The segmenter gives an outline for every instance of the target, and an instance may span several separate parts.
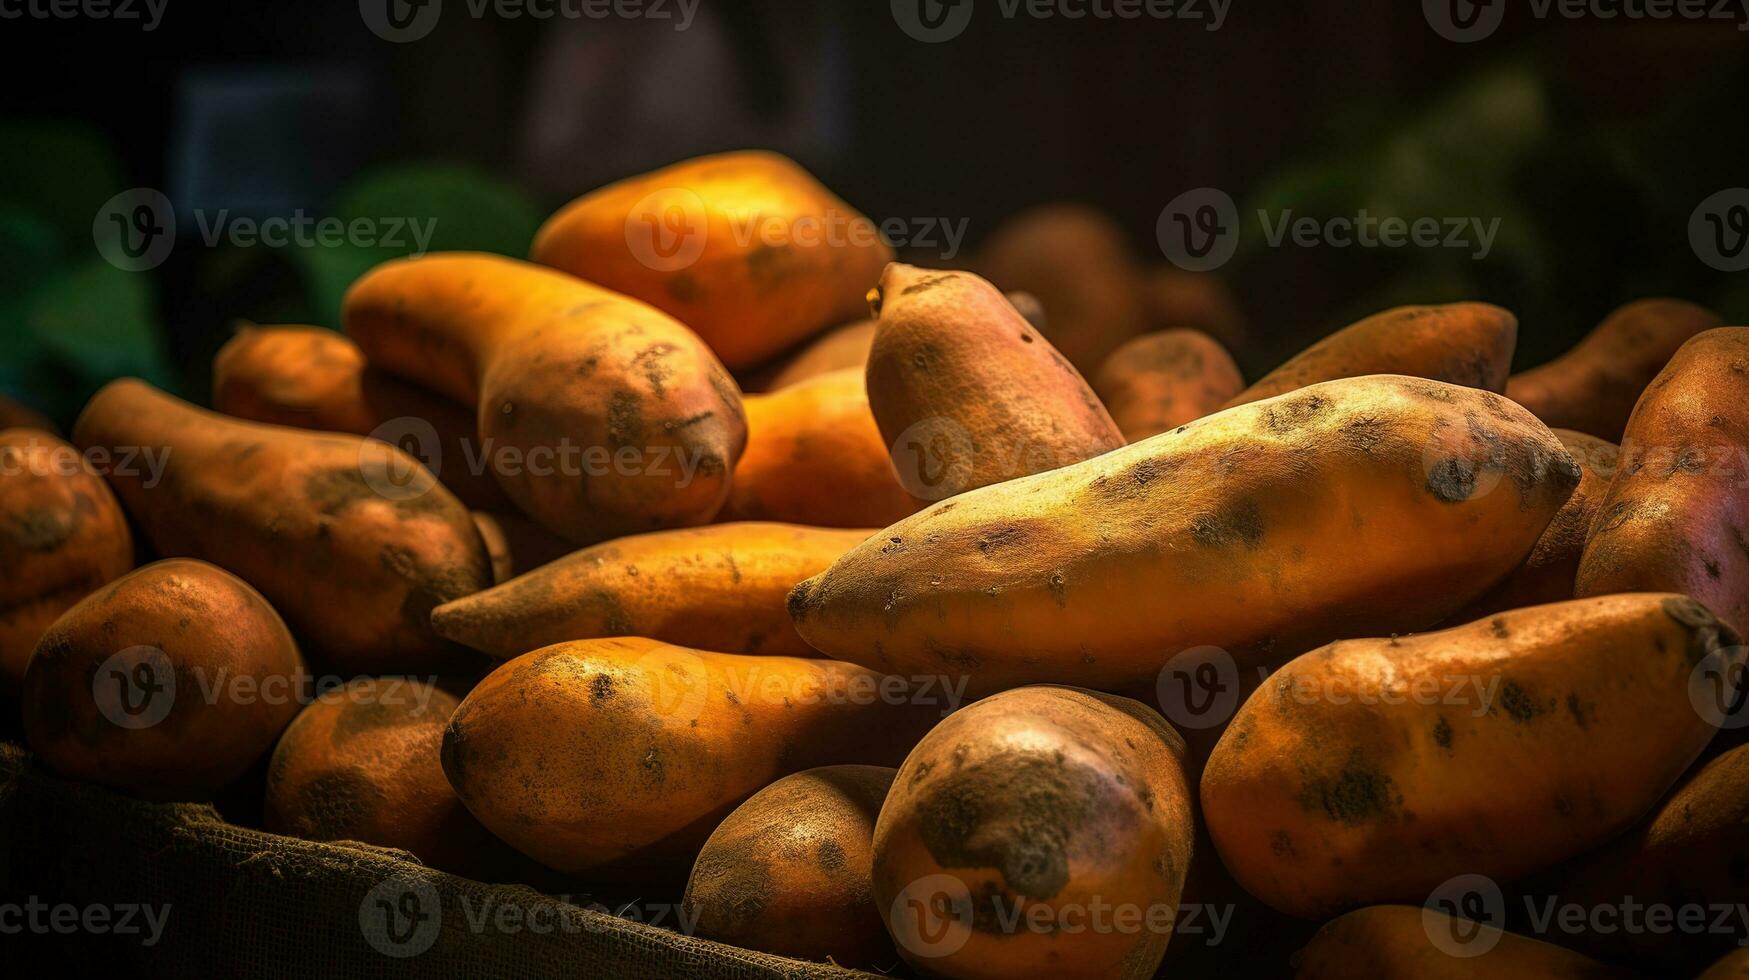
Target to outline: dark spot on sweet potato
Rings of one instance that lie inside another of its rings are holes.
[[[907,296],[926,292],[941,284],[961,278],[956,274],[946,273],[923,276],[913,283],[902,290],[901,295]]]
[[[642,780],[646,786],[658,787],[664,784],[666,780],[666,773],[665,764],[659,747],[652,744],[641,758],[639,762],[640,774]]]
[[[1490,621],[1490,631],[1493,636],[1497,638],[1504,639],[1510,637],[1510,632],[1503,617],[1496,617]]]
[[[1444,749],[1450,750],[1453,739],[1453,730],[1445,717],[1441,714],[1433,730],[1433,736],[1435,743]]]
[[[1301,807],[1310,812],[1322,811],[1329,819],[1351,826],[1357,826],[1371,821],[1387,819],[1396,815],[1402,804],[1402,798],[1390,776],[1356,749],[1335,777],[1318,776],[1305,781],[1298,799]]]
[[[1588,720],[1586,712],[1576,693],[1570,693],[1564,701],[1569,714],[1579,728],[1584,729],[1588,727]]]
[[[1735,631],[1721,621],[1705,606],[1692,598],[1684,596],[1664,599],[1660,606],[1668,616],[1686,629],[1689,641],[1686,650],[1688,663],[1692,666],[1698,664],[1715,651],[1740,645],[1741,640]]]
[[[829,875],[841,873],[847,867],[847,857],[841,844],[834,840],[826,839],[820,841],[816,848],[816,864]]]
[[[1098,774],[1080,764],[1066,763],[1055,756],[1010,749],[960,769],[937,785],[918,805],[921,838],[930,855],[944,868],[998,868],[1008,889],[1031,900],[1046,900],[1058,894],[1069,882],[1069,855],[1083,829],[1108,816],[1112,792]]]
[[[1544,712],[1544,707],[1527,691],[1514,680],[1506,680],[1501,686],[1498,701],[1491,707],[1499,709],[1514,721],[1522,724],[1529,723]]]
[[[986,557],[990,557],[1000,550],[1025,544],[1028,539],[1027,533],[1021,528],[1010,526],[990,532],[979,538],[976,546]]]
[[[637,395],[626,389],[620,389],[611,394],[607,416],[607,435],[610,443],[614,448],[637,447],[643,442],[645,433],[641,403]]]
[[[1194,539],[1203,546],[1219,548],[1241,543],[1248,549],[1254,550],[1260,546],[1265,535],[1265,529],[1260,509],[1253,499],[1243,497],[1225,501],[1215,513],[1197,515],[1191,519],[1190,531]]]
[[[598,705],[614,697],[616,693],[616,687],[614,679],[605,673],[598,673],[590,680],[590,697],[592,704]]]
[[[1436,463],[1429,472],[1426,483],[1427,491],[1444,503],[1459,503],[1469,500],[1474,491],[1477,479],[1476,468],[1471,461],[1457,457],[1449,457]]]

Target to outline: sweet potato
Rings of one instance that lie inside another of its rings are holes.
[[[866,373],[868,399],[902,486],[919,500],[936,500],[979,487],[1076,463],[1124,445],[1122,434],[1078,371],[1030,326],[994,287],[971,273],[930,271],[896,263],[888,267],[869,300],[880,321]]]
[[[304,670],[299,651],[282,619],[259,593],[229,572],[198,560],[170,559],[145,566],[98,589],[69,610],[44,635],[28,664],[21,701],[25,732],[34,754],[67,776],[131,791],[154,800],[201,799],[237,777],[265,753],[297,712]]]
[[[768,394],[744,397],[749,435],[747,448],[735,469],[731,495],[720,516],[725,521],[767,520],[830,527],[882,527],[914,512],[918,504],[897,480],[887,446],[870,408],[862,369],[851,368],[821,375]]]
[[[94,590],[134,567],[133,538],[120,506],[104,480],[73,447],[45,430],[19,428],[0,430],[0,570],[0,694],[17,695],[30,655],[45,631],[63,613]]]
[[[1449,630],[1412,636],[1337,642],[1290,662],[1245,702],[1210,757],[1201,782],[1202,811],[1222,860],[1249,892],[1283,912],[1313,919],[1365,904],[1423,900],[1445,881],[1465,873],[1502,881],[1555,864],[1620,834],[1646,813],[1707,745],[1715,730],[1690,704],[1690,678],[1697,664],[1712,655],[1741,665],[1736,635],[1696,601],[1669,594],[1633,594],[1572,601],[1519,610]]]
[[[1626,428],[1619,467],[1594,523],[1577,572],[1576,595],[1585,596],[1634,591],[1673,591],[1695,596],[1739,632],[1749,627],[1749,494],[1744,493],[1744,480],[1749,477],[1749,327],[1706,331],[1685,344],[1645,390]]]
[[[1354,910],[1327,923],[1295,958],[1295,980],[1347,980],[1356,976],[1376,980],[1470,980],[1481,976],[1501,980],[1628,980],[1636,975],[1630,971],[1613,968],[1555,945],[1453,917],[1441,911],[1404,905],[1383,905]]]
[[[92,399],[74,426],[77,444],[129,462],[111,469],[109,482],[159,555],[204,558],[241,576],[265,594],[324,661],[337,668],[365,672],[430,669],[456,663],[457,648],[442,641],[430,628],[432,608],[486,587],[490,581],[489,557],[469,513],[418,461],[386,443],[345,434],[320,433],[237,420],[193,407],[138,380],[111,382]],[[161,474],[142,464],[160,455]]]
[[[549,269],[491,255],[452,253],[389,262],[369,272],[350,288],[343,306],[344,327],[375,367],[416,381],[477,410],[481,455],[517,507],[554,532],[584,545],[626,534],[709,522],[727,497],[730,473],[746,441],[739,391],[715,357],[689,329],[642,303]]]
[[[1218,411],[1244,387],[1244,380],[1228,352],[1218,341],[1196,330],[1173,329],[1142,335],[1122,345],[1108,357],[1091,380],[1093,388],[1128,441],[1139,441]]]
[[[770,523],[737,523],[632,536],[575,552],[504,584],[436,608],[431,617],[438,634],[502,660],[563,641],[620,636],[642,636],[671,643],[702,647],[709,644],[724,652],[803,656],[815,655],[796,633],[785,608],[787,594],[799,581],[818,572],[873,532],[866,530],[836,530]]]
[[[213,409],[234,417],[276,425],[371,436],[392,442],[422,459],[451,491],[470,508],[502,511],[512,506],[502,488],[486,469],[469,465],[482,458],[472,415],[464,406],[369,367],[363,354],[351,340],[335,331],[313,326],[245,326],[221,348],[214,360]]]
[[[879,674],[832,661],[709,653],[635,637],[563,643],[530,653],[504,664],[478,684],[457,710],[445,731],[443,770],[464,803],[487,828],[529,856],[560,872],[577,873],[597,869],[652,874],[689,866],[709,832],[739,803],[781,776],[826,764],[894,765],[941,715],[939,706],[882,696]]]
[[[13,428],[34,429],[58,435],[59,431],[52,421],[28,406],[0,394],[0,431]]]
[[[688,882],[682,908],[698,936],[741,947],[807,960],[827,960],[854,968],[893,963],[895,956],[872,894],[872,842],[875,822],[897,770],[874,766],[826,766],[787,776],[754,794],[717,827],[700,852]]]
[[[1425,629],[1475,597],[1521,562],[1580,479],[1577,467],[1542,423],[1499,395],[1412,378],[1381,376],[1333,382],[1218,414],[1087,462],[945,500],[878,533],[792,592],[790,610],[804,639],[824,654],[890,672],[950,668],[970,675],[974,692],[1063,678],[1103,690],[1152,683],[1166,660],[1191,646],[1226,648],[1248,668],[1280,661],[1333,638]]]
[[[1232,292],[1215,273],[1186,271],[1169,262],[1163,262],[1146,271],[1142,281],[1142,293],[1149,324],[1157,330],[1192,328],[1213,338],[1227,350],[1245,352],[1251,347],[1251,336],[1245,316]]]
[[[495,881],[513,859],[511,850],[491,836],[463,806],[443,775],[440,759],[444,727],[460,701],[454,696],[419,678],[361,678],[320,696],[301,711],[281,735],[268,769],[262,827],[270,832],[318,841],[355,841],[410,851],[429,867]]]
[[[857,321],[828,331],[780,364],[760,390],[775,392],[818,376],[847,368],[865,369],[879,320],[871,318]],[[1045,314],[1037,299],[1026,293],[1007,293],[1007,298],[1016,311],[1039,331],[1049,336]]]
[[[1515,315],[1494,305],[1470,302],[1433,306],[1408,306],[1391,309],[1362,320],[1322,339],[1262,378],[1227,403],[1228,408],[1273,397],[1320,382],[1376,374],[1392,374],[1412,376],[1499,393],[1504,390],[1516,344],[1517,322]]]
[[[1585,543],[1618,466],[1619,448],[1613,444],[1574,430],[1551,430],[1581,469],[1581,481],[1522,563],[1493,588],[1450,618],[1453,624],[1468,622],[1500,611],[1575,599],[1575,579]]]
[[[1718,315],[1693,303],[1672,299],[1645,299],[1619,307],[1570,351],[1548,363],[1510,377],[1505,392],[1551,426],[1578,430],[1611,440],[1620,439],[1638,398],[1681,346],[1697,334],[1726,325]]]
[[[928,975],[964,978],[1027,976],[1152,978],[1167,948],[1194,840],[1194,809],[1182,764],[1183,740],[1156,712],[1136,701],[1072,688],[1040,685],[999,694],[948,716],[917,745],[899,771],[876,825],[874,839],[874,898],[903,957]]]
[[[750,151],[719,154],[686,161],[596,190],[562,208],[537,232],[531,259],[650,303],[692,327],[732,369],[751,367],[823,329],[847,322],[861,312],[861,299],[893,254],[876,227],[794,162],[775,153]]]
[[[1635,963],[1651,970],[1690,975],[1732,947],[1749,942],[1741,914],[1718,915],[1744,901],[1746,876],[1749,872],[1749,746],[1739,746],[1692,772],[1640,827],[1596,852],[1582,856],[1521,887],[1527,902],[1544,909],[1548,902],[1585,909],[1658,909],[1667,920],[1657,929],[1637,927],[1650,921],[1637,917],[1621,929],[1611,920],[1583,918],[1592,928],[1550,938],[1605,960]]]
[[[1082,205],[1056,204],[1033,208],[1009,219],[991,235],[971,262],[971,269],[1004,290],[1028,292],[1037,298],[1050,320],[1050,340],[1079,371],[1092,372],[1119,345],[1147,329],[1147,312],[1142,291],[1142,272],[1121,229],[1108,216]]]
[[[1733,951],[1712,964],[1697,980],[1743,980],[1749,976],[1749,947],[1745,947]]]

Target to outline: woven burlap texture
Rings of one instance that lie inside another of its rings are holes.
[[[137,936],[75,935],[60,943],[62,954],[107,967],[126,965],[139,977],[361,978],[409,977],[508,978],[541,977],[760,980],[764,978],[865,978],[869,974],[746,951],[556,901],[525,887],[483,884],[425,868],[396,851],[297,840],[227,824],[206,804],[153,804],[48,774],[15,744],[0,745],[0,900],[113,906],[139,902],[169,908],[160,942],[147,948]],[[383,935],[391,906],[413,913],[394,920],[394,936]]]

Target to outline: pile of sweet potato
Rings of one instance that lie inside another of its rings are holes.
[[[1216,332],[1237,336],[1230,302],[1206,281],[1140,270],[1108,226],[1072,209],[1038,211],[993,238],[968,271],[902,265],[855,212],[788,159],[741,152],[687,162],[584,195],[548,220],[527,259],[443,253],[386,263],[351,286],[339,333],[312,326],[250,326],[219,352],[210,411],[126,378],[97,393],[65,442],[40,427],[0,432],[0,676],[37,758],[59,772],[159,800],[211,799],[266,759],[265,829],[310,839],[367,841],[476,878],[673,890],[685,927],[706,938],[804,959],[952,977],[1150,977],[1179,963],[1329,976],[1692,975],[1749,939],[1737,910],[1749,899],[1749,749],[1735,747],[1749,624],[1749,332],[1683,301],[1643,300],[1617,310],[1566,357],[1514,376],[1517,318],[1485,302],[1390,309],[1335,332],[1248,386]],[[1545,900],[1577,909],[1667,908],[1676,928],[1606,929],[1597,914],[1527,922]],[[1169,943],[1195,909],[1251,938],[1179,958]]]

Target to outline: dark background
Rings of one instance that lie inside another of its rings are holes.
[[[96,384],[117,373],[143,374],[192,398],[204,398],[210,356],[238,319],[332,323],[339,290],[381,252],[204,245],[188,213],[439,216],[438,248],[477,247],[520,254],[541,216],[599,184],[703,152],[763,145],[791,154],[868,215],[965,219],[972,247],[1024,207],[1061,200],[1089,203],[1118,220],[1144,263],[1163,262],[1153,229],[1163,207],[1183,190],[1221,187],[1248,209],[1289,206],[1302,213],[1500,217],[1502,238],[1485,262],[1446,251],[1245,248],[1221,274],[1252,326],[1236,355],[1253,377],[1316,336],[1393,302],[1481,298],[1512,307],[1521,317],[1520,368],[1558,354],[1620,301],[1660,293],[1711,304],[1735,322],[1749,321],[1749,285],[1697,260],[1686,231],[1694,206],[1717,190],[1749,184],[1749,36],[1732,23],[1538,20],[1516,3],[1494,37],[1461,46],[1434,33],[1414,0],[1293,3],[1235,0],[1219,32],[1198,21],[1004,19],[984,0],[963,36],[926,45],[900,31],[885,0],[701,0],[693,27],[677,33],[672,21],[473,18],[454,0],[428,38],[394,45],[367,30],[356,2],[200,5],[169,0],[161,26],[89,19],[0,19],[0,389],[66,421]],[[148,273],[125,273],[104,264],[92,241],[92,219],[112,193],[140,185],[164,190],[182,219],[171,259]]]

